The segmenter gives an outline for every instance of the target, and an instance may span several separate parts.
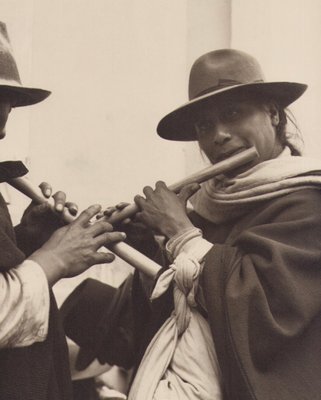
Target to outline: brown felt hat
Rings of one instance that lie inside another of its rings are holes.
[[[196,60],[191,69],[189,81],[189,102],[178,108],[167,115],[159,122],[157,129],[158,134],[163,138],[170,140],[187,141],[197,140],[194,125],[193,114],[207,102],[214,102],[227,96],[239,97],[243,98],[249,97],[258,96],[276,101],[282,107],[286,107],[300,97],[306,89],[308,85],[292,82],[266,82],[261,67],[255,58],[249,55],[244,52],[232,49],[221,49],[204,54]]]
[[[14,99],[13,103],[13,107],[26,106],[41,102],[49,96],[51,92],[46,90],[35,88],[26,87],[22,85],[16,63],[13,54],[6,26],[3,22],[0,22],[0,93],[6,93]]]

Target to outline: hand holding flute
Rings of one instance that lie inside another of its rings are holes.
[[[234,170],[239,167],[247,164],[255,160],[258,156],[256,149],[252,147],[243,151],[232,156],[227,159],[216,163],[202,170],[197,172],[182,180],[172,185],[168,186],[168,189],[176,193],[179,193],[183,187],[189,184],[196,183],[201,183],[218,175]],[[122,221],[135,215],[139,210],[138,204],[131,204],[126,207],[116,211],[112,215],[108,216],[108,221],[112,224],[118,223]]]
[[[77,219],[72,215],[78,210],[74,203],[67,202],[63,192],[57,192],[53,197],[53,204],[49,205],[44,196],[52,194],[50,185],[44,183],[40,185],[43,196],[39,194],[38,202],[33,201],[24,214],[21,223],[16,230],[18,243],[28,256],[28,259],[35,261],[42,267],[50,285],[56,283],[59,279],[78,275],[94,264],[111,263],[114,259],[114,254],[97,251],[104,245],[106,246],[124,240],[126,234],[119,232],[112,232],[113,228],[108,222],[103,221],[93,224],[89,222],[102,208],[98,205],[93,205],[81,213]],[[64,226],[66,222],[71,224]]]
[[[97,251],[103,246],[107,246],[113,243],[124,240],[125,234],[121,232],[112,232],[112,226],[105,221],[99,221],[94,224],[90,224],[90,220],[100,211],[101,207],[98,205],[92,205],[85,210],[71,223],[55,231],[46,243],[39,249],[34,252],[29,258],[41,265],[50,283],[54,284],[58,279],[62,278],[73,277],[83,272],[91,266],[96,264],[111,263],[114,259],[114,255],[110,253],[101,252]]]

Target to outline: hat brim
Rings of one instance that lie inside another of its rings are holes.
[[[122,312],[122,310],[128,298],[128,293],[130,292],[130,288],[132,284],[132,275],[120,285],[115,294],[109,307],[109,312],[106,312],[97,326],[97,332],[96,336],[95,345],[91,347],[84,348],[80,347],[78,355],[76,362],[76,369],[80,371],[86,368],[96,359],[99,349],[103,343],[112,332],[118,321]]]
[[[40,102],[46,99],[52,92],[45,90],[37,88],[31,88],[19,86],[5,85],[0,85],[0,92],[3,91],[10,94],[11,93],[14,95],[15,99],[14,107],[18,107],[32,105]]]
[[[167,140],[184,141],[193,141],[197,140],[194,124],[194,113],[207,102],[212,102],[224,99],[224,96],[233,95],[249,97],[258,96],[275,100],[280,106],[284,108],[288,106],[300,97],[307,89],[307,85],[293,82],[261,82],[259,83],[253,83],[230,86],[211,92],[205,94],[192,100],[163,117],[157,127],[157,132],[159,136]]]
[[[77,370],[81,371],[88,367],[95,359],[103,343],[113,331],[116,326],[126,304],[131,291],[132,279],[131,274],[117,289],[103,283],[94,279],[89,278],[82,282],[68,297],[61,306],[60,311],[67,336],[76,342],[80,347],[75,366]],[[93,298],[93,295],[101,304],[101,313],[96,316],[97,319],[88,325],[84,308],[89,312],[90,308],[97,306]],[[79,325],[83,326],[80,332]]]

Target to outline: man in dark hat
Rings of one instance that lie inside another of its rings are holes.
[[[65,193],[57,192],[54,196],[56,213],[52,212],[48,205],[36,206],[32,204],[26,211],[19,226],[14,231],[4,198],[0,195],[0,384],[0,400],[68,400],[72,398],[67,346],[54,297],[51,288],[59,279],[78,275],[94,264],[111,262],[115,257],[110,253],[97,252],[100,247],[124,239],[124,233],[112,232],[112,226],[104,221],[89,225],[90,220],[100,211],[100,205],[94,205],[85,210],[67,227],[62,221],[62,210],[67,206],[72,214],[75,210],[75,204],[65,202]],[[17,67],[11,49],[5,24],[0,22],[0,139],[5,138],[7,119],[12,108],[34,104],[43,100],[51,93],[45,90],[25,87],[21,83]],[[23,175],[28,171],[21,162],[4,161],[0,163],[0,181],[4,182]],[[50,197],[51,191],[49,184],[42,184],[41,188],[46,197]]]
[[[186,211],[187,188],[177,196],[159,181],[154,188],[144,187],[144,197],[136,195],[135,200],[141,211],[135,216],[152,231],[165,236],[167,267],[153,284],[149,285],[135,273],[132,299],[134,314],[135,376],[129,392],[128,400],[154,400],[158,399],[221,400],[319,400],[321,391],[321,348],[320,343],[321,321],[321,192],[321,161],[303,157],[287,129],[288,115],[285,109],[305,92],[306,85],[293,82],[266,82],[259,64],[253,57],[241,51],[230,49],[222,49],[207,53],[195,61],[190,74],[189,101],[163,118],[157,128],[158,134],[167,140],[196,141],[211,163],[218,162],[251,147],[255,148],[258,157],[240,168],[227,171],[203,184],[190,200],[194,210]],[[81,319],[86,289],[84,285],[64,303],[66,332],[80,344],[82,351],[79,361],[84,367],[95,355],[109,361],[108,350],[113,347],[113,327],[95,296],[97,324],[90,320],[90,340],[74,329],[74,320]],[[110,317],[113,311],[107,305],[106,311]],[[91,285],[87,285],[91,292],[98,293]],[[102,339],[105,331],[107,340]]]

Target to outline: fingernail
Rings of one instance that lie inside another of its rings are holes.
[[[63,205],[60,203],[56,205],[56,210],[58,211],[62,211],[63,209]]]
[[[127,237],[126,233],[122,232],[121,231],[121,236],[125,239]]]
[[[50,189],[46,189],[45,191],[45,195],[49,197],[51,194],[51,193]]]

